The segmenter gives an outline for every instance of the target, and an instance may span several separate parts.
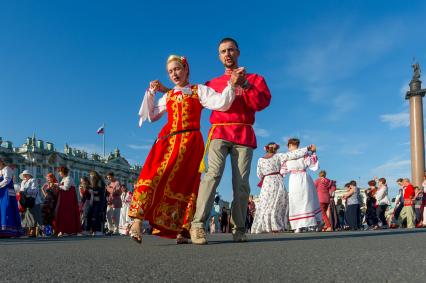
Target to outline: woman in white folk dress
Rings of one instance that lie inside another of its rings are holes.
[[[119,229],[119,233],[122,235],[128,235],[131,222],[131,220],[128,215],[128,210],[129,212],[130,205],[132,198],[132,194],[127,188],[125,185],[121,185],[121,190],[122,194],[121,195],[122,207],[120,211]]]
[[[257,169],[257,175],[261,180],[258,185],[261,189],[256,208],[256,212],[252,226],[251,233],[258,234],[258,233],[281,232],[289,229],[288,216],[288,194],[284,187],[283,178],[280,172],[281,165],[280,154],[278,153],[279,145],[273,142],[271,142],[264,147],[266,154],[258,160]]]
[[[313,171],[318,170],[319,165],[315,150],[310,154],[308,154],[304,157],[294,160],[290,160],[283,163],[281,168],[281,172],[284,176],[289,174],[289,221],[292,229],[297,233],[302,232],[302,229],[307,229],[316,228],[322,221],[322,216],[316,188],[312,179],[306,171],[308,168]],[[288,140],[288,148],[290,152],[298,149],[300,141],[296,137]]]

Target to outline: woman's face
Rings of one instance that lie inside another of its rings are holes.
[[[59,171],[59,175],[62,177],[60,178],[64,178],[66,176],[63,171]]]
[[[31,179],[31,175],[27,174],[24,174],[24,176],[23,174],[24,180],[29,181],[27,180]]]
[[[50,176],[47,177],[47,182],[49,183],[53,183],[53,178]]]
[[[176,86],[183,87],[188,84],[188,72],[187,68],[185,68],[178,62],[174,60],[170,62],[167,66],[167,71],[170,79]]]

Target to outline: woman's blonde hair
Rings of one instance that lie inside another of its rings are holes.
[[[166,68],[167,66],[170,62],[174,61],[178,62],[183,68],[186,64],[187,66],[186,58],[183,56],[175,55],[173,54],[169,56],[166,63]]]
[[[166,63],[166,70],[169,63],[174,61],[178,62],[181,66],[183,68],[187,67],[188,73],[188,79],[189,77],[190,72],[189,70],[189,66],[186,57],[172,54],[172,55],[169,56]]]

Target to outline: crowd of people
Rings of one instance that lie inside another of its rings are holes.
[[[148,223],[154,235],[175,239],[177,244],[207,244],[206,231],[231,232],[234,242],[247,242],[246,232],[262,233],[322,231],[327,232],[342,229],[358,230],[362,228],[363,218],[371,229],[404,226],[412,228],[423,223],[421,218],[416,222],[413,203],[423,190],[412,186],[408,179],[400,180],[401,189],[397,208],[392,211],[391,222],[386,217],[389,207],[389,198],[385,178],[372,181],[367,192],[367,209],[363,212],[359,189],[355,181],[347,182],[345,194],[334,203],[333,195],[336,189],[336,182],[327,178],[324,170],[314,182],[307,170],[318,171],[319,164],[315,145],[300,147],[300,140],[291,137],[287,142],[288,151],[280,153],[278,144],[272,142],[265,147],[266,154],[258,160],[257,169],[261,190],[257,203],[250,197],[249,179],[253,153],[258,145],[253,127],[256,113],[268,107],[271,100],[271,94],[264,78],[256,73],[247,73],[245,68],[238,65],[240,49],[236,40],[224,37],[218,44],[219,58],[225,69],[224,74],[209,81],[205,84],[190,84],[189,78],[190,74],[189,62],[185,56],[170,55],[166,62],[166,69],[170,80],[174,86],[170,89],[157,80],[151,81],[143,99],[139,112],[139,127],[147,120],[154,123],[167,113],[167,122],[158,135],[147,157],[131,194],[111,173],[106,176],[107,182],[95,171],[91,172],[89,178],[82,178],[78,190],[68,175],[68,169],[64,167],[58,168],[61,179],[59,183],[53,174],[46,175],[47,183],[41,189],[37,188],[29,171],[21,173],[22,182],[17,195],[12,180],[13,171],[4,160],[0,161],[0,209],[1,236],[18,236],[21,232],[21,221],[28,237],[40,233],[62,236],[71,234],[90,235],[129,233],[131,238],[141,244],[144,224]],[[229,211],[219,205],[219,201],[215,198],[216,190],[222,178],[228,156],[231,162],[233,199]],[[201,112],[205,108],[211,110],[211,126],[205,145],[200,129]],[[289,178],[288,193],[284,185],[284,176]],[[158,92],[162,96],[158,99],[154,98]]]
[[[109,172],[106,177],[107,181],[96,171],[91,171],[88,177],[81,177],[78,189],[68,174],[70,170],[66,167],[60,167],[56,169],[61,181],[58,181],[53,171],[45,176],[46,182],[42,187],[37,186],[30,170],[24,170],[19,176],[20,182],[14,183],[14,171],[12,166],[8,166],[7,159],[0,159],[0,182],[1,224],[0,237],[48,237],[53,236],[62,237],[70,235],[85,236],[98,236],[106,234],[117,234],[128,235],[131,219],[127,216],[132,195],[130,191],[114,177],[114,173]]]
[[[328,179],[326,171],[320,171],[318,178],[314,182],[306,171],[307,167],[314,171],[318,170],[318,161],[315,153],[293,161],[280,162],[278,150],[279,145],[275,143],[269,143],[265,147],[266,155],[258,160],[257,174],[261,181],[259,185],[261,189],[254,215],[252,211],[247,212],[247,222],[254,218],[253,225],[248,225],[246,229],[252,233],[259,233],[293,231],[297,233],[311,231],[322,231],[326,232],[344,230],[372,230],[403,227],[409,228],[422,227],[426,226],[423,222],[426,212],[424,208],[426,204],[426,174],[422,188],[414,187],[408,178],[396,180],[400,190],[392,202],[389,195],[387,182],[385,178],[376,178],[368,182],[368,188],[364,190],[365,198],[361,198],[361,192],[355,181],[351,181],[344,185],[343,195],[335,198],[336,186],[336,181]],[[283,178],[286,174],[290,174],[288,192],[286,191]],[[298,144],[298,139],[290,139],[287,144],[291,152],[293,144]],[[419,204],[417,209],[415,203]]]

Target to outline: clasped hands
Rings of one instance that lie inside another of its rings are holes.
[[[231,86],[235,87],[238,86],[242,87],[246,82],[246,71],[244,67],[240,67],[238,68],[233,70],[229,81],[231,85]],[[150,90],[154,91],[155,92],[165,93],[170,90],[170,89],[165,86],[158,80],[154,80],[150,82],[149,86]]]

